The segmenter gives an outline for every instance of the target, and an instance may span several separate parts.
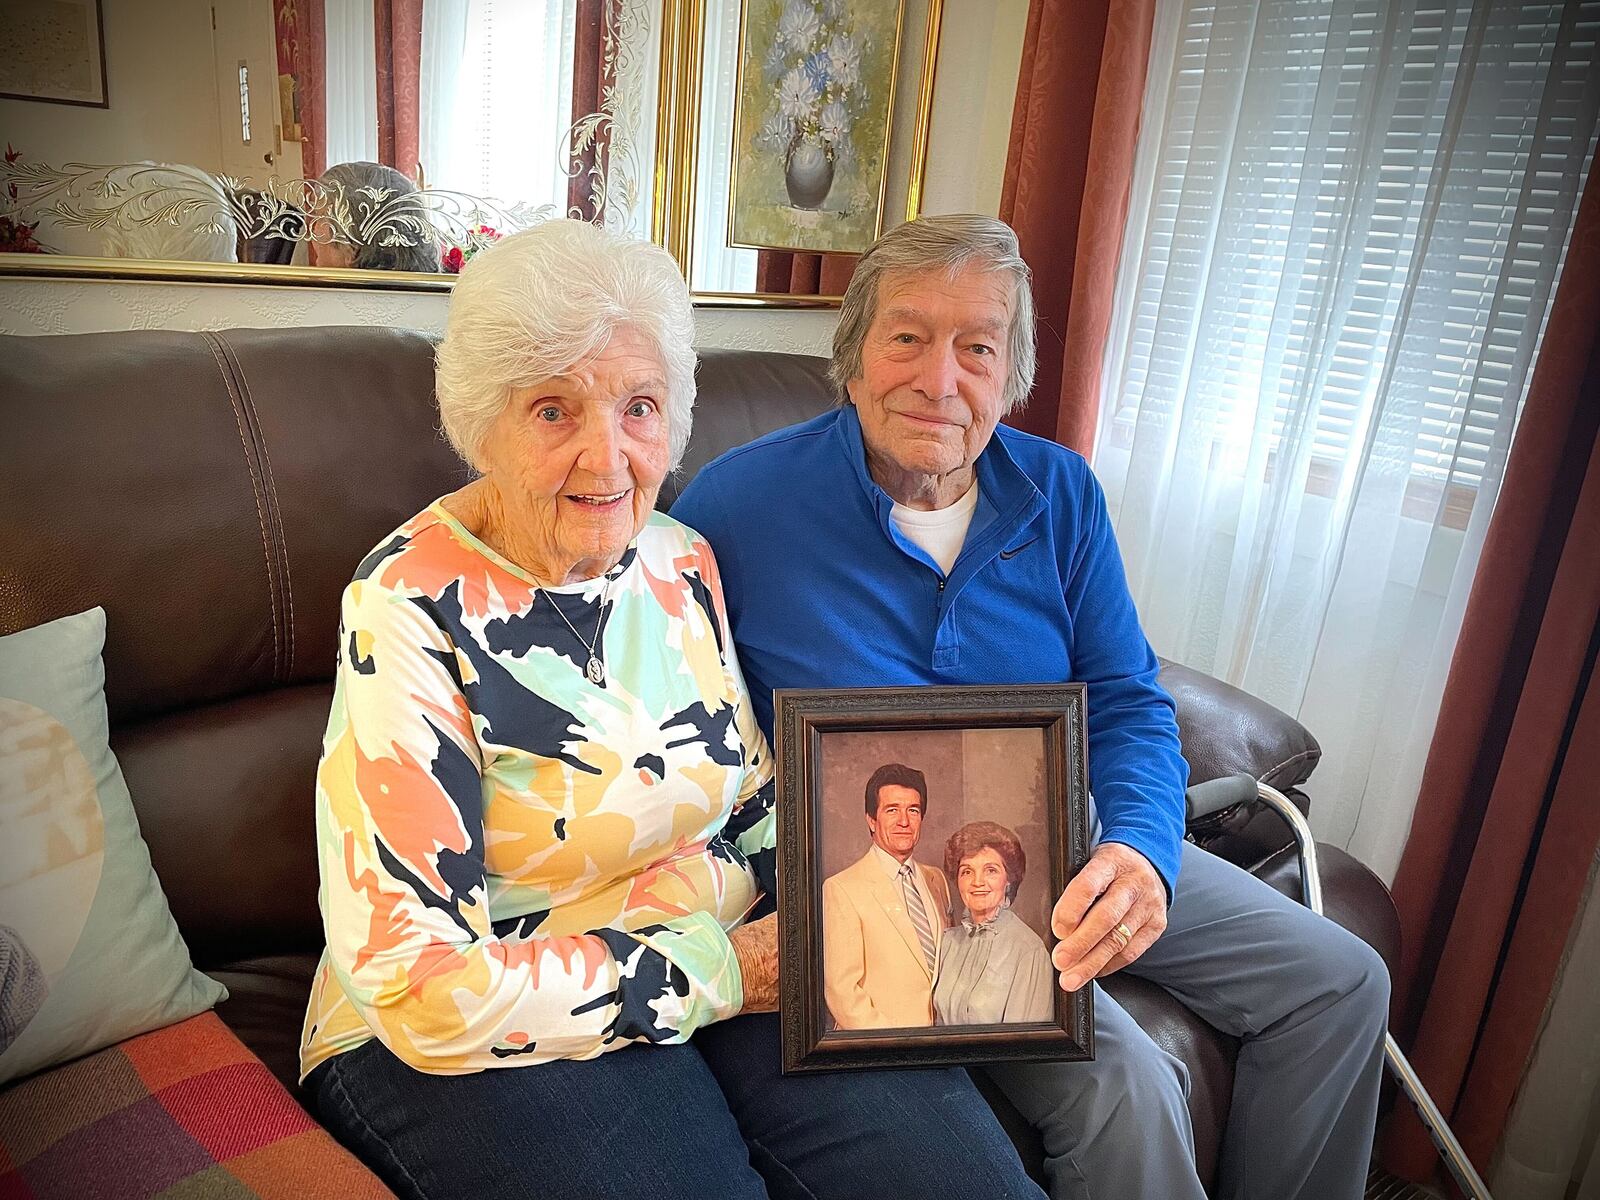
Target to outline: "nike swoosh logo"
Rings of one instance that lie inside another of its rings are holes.
[[[1009,560],[1038,540],[1036,536],[1016,547],[1001,551],[999,557],[1003,560]]]

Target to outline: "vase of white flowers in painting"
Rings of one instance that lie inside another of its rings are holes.
[[[822,206],[832,186],[834,175],[833,161],[820,139],[812,135],[803,135],[795,139],[786,157],[785,170],[785,183],[791,204],[796,208],[814,210]]]
[[[785,183],[790,203],[797,209],[823,208],[833,185],[837,165],[850,162],[855,152],[851,132],[867,99],[862,73],[862,58],[866,40],[845,0],[785,0],[772,40],[762,60],[764,76],[774,92],[757,143],[784,156]]]

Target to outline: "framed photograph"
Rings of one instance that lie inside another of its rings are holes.
[[[729,244],[746,248],[851,253],[866,251],[881,231],[904,0],[743,0],[729,218]]]
[[[780,977],[783,1062],[786,1073],[861,1067],[910,1067],[1024,1060],[1081,1060],[1093,1057],[1092,987],[1064,994],[1049,955],[1052,905],[1090,854],[1084,687],[1069,685],[782,690],[775,693],[775,750],[778,760]]]
[[[0,97],[108,108],[101,0],[8,0],[5,17],[0,23]]]

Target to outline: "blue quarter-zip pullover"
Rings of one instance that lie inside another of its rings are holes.
[[[889,520],[893,500],[868,474],[857,411],[848,405],[730,451],[702,469],[673,507],[672,515],[705,535],[717,555],[738,652],[761,726],[772,738],[772,691],[783,688],[1080,682],[1087,684],[1088,767],[1103,840],[1128,844],[1149,859],[1172,893],[1180,862],[1187,767],[1180,754],[1173,702],[1157,682],[1158,662],[1140,628],[1100,487],[1081,456],[1057,444],[1000,425],[975,463],[980,498],[963,547],[948,576]]]

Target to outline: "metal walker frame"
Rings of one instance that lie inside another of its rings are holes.
[[[1189,823],[1251,801],[1258,801],[1273,811],[1290,827],[1296,845],[1305,905],[1319,915],[1325,915],[1315,839],[1306,818],[1294,804],[1278,790],[1243,773],[1192,786],[1186,795]],[[1471,1200],[1492,1200],[1492,1196],[1432,1098],[1393,1037],[1385,1033],[1385,1066],[1415,1108],[1454,1181]]]

